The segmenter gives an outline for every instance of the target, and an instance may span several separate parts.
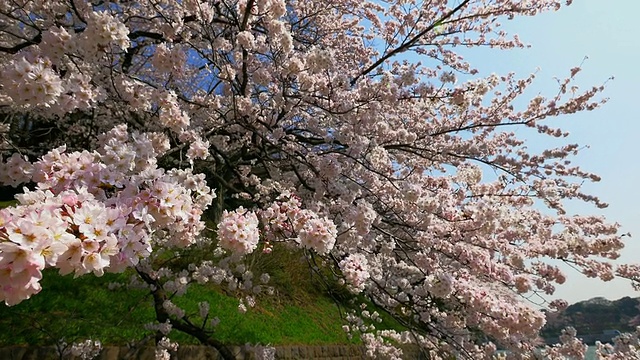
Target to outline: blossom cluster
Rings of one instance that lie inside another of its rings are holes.
[[[224,249],[229,250],[236,254],[244,255],[253,252],[257,247],[260,235],[258,227],[259,223],[258,219],[255,213],[240,207],[232,212],[224,211],[221,222],[218,225],[218,237],[219,245]]]
[[[284,192],[279,198],[268,207],[264,209],[260,212],[260,218],[266,229],[266,237],[279,237],[293,239],[302,246],[313,250],[320,254],[328,254],[334,246],[337,238],[337,229],[335,223],[326,217],[322,217],[312,210],[306,209],[302,209],[300,198],[288,192]]]
[[[576,337],[577,331],[573,327],[569,327],[562,330],[561,334],[559,337],[560,343],[556,344],[552,347],[545,349],[544,354],[545,358],[552,359],[562,360],[567,358],[584,359],[588,346],[584,344]]]
[[[54,149],[32,165],[14,155],[3,166],[10,166],[23,161],[22,171],[6,172],[7,183],[13,185],[26,180],[29,176],[37,185],[36,190],[30,191],[25,188],[24,193],[17,196],[18,205],[0,210],[0,299],[9,304],[15,304],[40,291],[39,281],[44,267],[57,267],[62,274],[73,273],[77,276],[91,272],[101,276],[105,270],[118,271],[137,264],[139,259],[149,257],[154,245],[185,247],[193,243],[204,226],[200,218],[203,211],[211,202],[214,195],[206,185],[202,176],[192,174],[190,170],[171,170],[166,172],[156,167],[155,158],[163,149],[163,141],[153,141],[154,134],[128,133],[125,126],[118,126],[100,138],[101,146],[97,152],[86,151],[66,153],[64,148]]]
[[[640,357],[640,328],[637,327],[635,332],[627,333],[623,333],[617,336],[613,340],[613,344],[605,344],[598,342],[596,344],[596,355],[599,360],[613,360],[634,359]]]
[[[70,350],[70,354],[83,360],[88,360],[93,359],[98,356],[102,349],[102,345],[100,341],[88,339],[83,342],[73,343]]]
[[[348,287],[352,292],[357,293],[364,290],[366,282],[370,275],[368,267],[368,262],[365,256],[361,254],[351,254],[339,262],[339,265],[342,272],[345,277]]]
[[[6,92],[12,94],[11,98],[15,105],[32,106],[50,106],[57,100],[63,91],[62,81],[58,75],[53,71],[51,62],[46,58],[40,58],[30,59],[23,57],[6,64],[2,72],[3,76],[0,82]]]
[[[156,47],[154,55],[152,59],[152,64],[158,72],[165,73],[174,73],[180,71],[183,67],[185,60],[185,53],[178,47],[169,48],[166,44],[161,44]]]
[[[7,159],[0,159],[0,184],[8,185],[15,188],[19,185],[30,181],[33,170],[33,166],[24,155],[22,157],[19,153],[15,153]]]
[[[311,249],[320,254],[327,254],[334,246],[337,235],[337,229],[334,223],[325,217],[321,217],[311,210],[301,208],[300,198],[286,192],[269,206],[257,213],[240,207],[232,211],[224,211],[218,227],[218,239],[220,247],[230,251],[235,254],[243,255],[253,252],[257,247],[261,236],[265,237],[265,249],[268,253],[270,246],[269,240],[292,240],[305,248]],[[262,232],[259,226],[261,222],[266,229]]]
[[[155,360],[169,360],[172,358],[171,353],[177,351],[179,344],[171,341],[168,337],[163,337],[157,344],[155,350]]]
[[[86,56],[86,60],[92,61],[112,50],[125,50],[129,45],[129,30],[119,19],[104,11],[87,11],[87,27],[79,35],[61,26],[53,26],[42,33],[42,43],[24,52],[20,56],[5,62],[1,72],[2,93],[6,96],[6,105],[31,109],[43,108],[60,115],[79,109],[87,110],[104,99],[104,88],[96,87],[88,71],[66,71],[69,64],[67,56],[76,55]],[[70,63],[78,66],[77,58]]]
[[[83,44],[85,49],[91,49],[95,54],[103,52],[105,48],[112,46],[122,49],[126,49],[129,45],[129,29],[119,19],[104,11],[90,12],[88,25],[83,34],[83,41],[87,42]]]

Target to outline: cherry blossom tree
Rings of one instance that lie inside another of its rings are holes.
[[[17,0],[0,2],[0,105],[3,160],[0,164],[0,183],[17,187],[34,184],[16,196],[18,205],[0,211],[0,299],[11,306],[39,293],[43,269],[50,267],[76,276],[134,269],[154,298],[159,359],[176,347],[167,337],[172,330],[186,332],[230,358],[232,354],[210,334],[209,304],[201,303],[199,316],[187,315],[169,299],[193,283],[222,282],[251,294],[258,281],[242,264],[244,256],[255,251],[269,252],[276,245],[302,249],[313,268],[330,270],[345,287],[377,308],[350,312],[345,329],[363,340],[371,356],[403,358],[398,345],[416,343],[430,359],[491,358],[498,347],[508,349],[514,358],[532,358],[545,317],[526,300],[531,293],[551,295],[566,278],[556,263],[567,262],[587,275],[607,281],[617,276],[638,279],[640,267],[612,265],[623,246],[619,226],[598,216],[567,215],[564,202],[571,199],[606,207],[598,197],[582,192],[581,183],[600,179],[570,162],[581,147],[565,143],[536,152],[527,143],[550,144],[569,136],[557,123],[568,115],[598,108],[603,102],[601,85],[581,90],[574,84],[580,68],[569,69],[554,95],[524,98],[536,75],[485,74],[460,55],[479,47],[492,47],[497,52],[525,46],[517,36],[504,33],[499,22],[559,9],[561,0],[360,1],[346,0],[159,0],[151,1]],[[176,272],[157,260],[166,254],[213,247],[211,256]],[[568,329],[561,345],[544,350],[549,358],[583,357],[585,348]],[[378,310],[388,313],[403,325],[405,331],[377,330]],[[206,210],[216,223],[213,236],[204,236]],[[255,300],[248,295],[240,300],[240,311]],[[561,309],[566,303],[556,300],[547,305]]]

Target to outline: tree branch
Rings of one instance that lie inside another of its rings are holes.
[[[404,43],[398,47],[389,52],[383,56],[371,65],[361,73],[351,80],[351,86],[354,86],[358,79],[366,75],[375,69],[387,60],[392,57],[407,50],[417,42],[425,35],[436,27],[440,25],[454,14],[459,11],[467,5],[471,0],[464,0],[456,7],[447,13],[437,21],[436,21],[430,25],[425,29],[410,40]]]

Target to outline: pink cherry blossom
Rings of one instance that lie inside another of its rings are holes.
[[[351,290],[356,293],[364,290],[365,284],[370,275],[368,267],[368,262],[365,256],[361,254],[351,254],[341,261],[339,265]]]
[[[409,326],[406,330],[378,330],[379,317],[365,307],[346,316],[348,334],[360,336],[370,357],[403,358],[402,344],[413,343],[432,359],[491,359],[497,348],[509,349],[512,358],[529,358],[536,348],[544,314],[521,298],[532,291],[544,298],[553,295],[556,285],[573,280],[556,265],[565,261],[587,276],[607,281],[619,277],[640,281],[640,265],[613,265],[625,243],[618,224],[599,216],[569,215],[566,204],[577,200],[603,209],[606,204],[582,185],[601,178],[571,162],[583,146],[565,141],[569,134],[553,118],[596,109],[604,103],[603,86],[578,88],[581,67],[568,68],[554,93],[529,96],[537,75],[487,74],[472,64],[475,48],[502,50],[526,47],[519,37],[504,31],[501,21],[560,9],[560,0],[430,1],[269,0],[253,1],[103,2],[39,0],[0,5],[0,112],[9,124],[0,124],[0,184],[22,189],[14,206],[0,210],[0,300],[12,306],[38,293],[44,268],[78,276],[136,268],[136,285],[153,293],[158,322],[148,327],[169,336],[170,329],[185,331],[209,345],[213,315],[202,308],[197,322],[170,300],[174,296],[190,296],[188,284],[213,282],[239,295],[239,311],[249,313],[265,283],[258,286],[249,258],[272,255],[280,247],[297,250],[326,282],[342,281],[347,288]],[[547,358],[584,357],[584,346],[570,329],[564,332],[561,345],[544,349]],[[625,334],[613,346],[599,346],[600,358],[638,357],[637,334]],[[191,254],[207,248],[202,260],[179,269],[163,265],[167,258],[183,260],[184,248]],[[169,340],[158,340],[158,356],[165,357],[173,346]],[[567,305],[560,299],[547,305],[555,310]]]
[[[222,219],[218,226],[219,245],[224,249],[229,250],[234,253],[244,255],[252,252],[256,249],[259,240],[258,219],[255,213],[246,210],[241,207],[232,212],[224,211]]]

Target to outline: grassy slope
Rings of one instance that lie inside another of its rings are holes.
[[[190,314],[196,314],[198,301],[208,301],[211,307],[210,316],[219,318],[220,322],[216,329],[215,337],[221,341],[230,344],[270,344],[274,345],[295,344],[344,344],[358,342],[348,338],[342,329],[344,310],[347,303],[344,289],[337,287],[337,294],[342,300],[340,307],[312,276],[306,261],[302,261],[302,253],[276,248],[272,254],[254,254],[248,260],[256,275],[265,272],[271,275],[270,285],[276,289],[275,295],[262,295],[258,297],[256,306],[243,315],[238,310],[238,298],[227,294],[216,286],[191,285],[186,296],[173,300]],[[32,298],[12,307],[0,303],[0,332],[0,346],[24,344],[39,345],[51,345],[63,338],[68,342],[83,340],[89,338],[101,340],[104,344],[123,344],[140,340],[153,333],[144,329],[142,325],[153,322],[155,317],[149,292],[143,290],[107,289],[110,283],[126,283],[130,274],[106,274],[102,277],[87,275],[75,279],[71,276],[61,276],[51,269],[44,271],[42,283],[43,290]],[[171,338],[184,343],[193,343],[194,339],[172,331]],[[398,328],[392,321],[386,320],[382,326]],[[203,257],[202,253],[194,252],[190,255],[195,259]],[[0,207],[11,206],[13,202],[3,202]]]
[[[87,338],[99,339],[115,343],[125,343],[129,340],[139,338],[141,334],[137,324],[151,321],[153,313],[148,300],[143,291],[120,291],[114,292],[107,289],[108,282],[117,280],[123,276],[107,275],[101,278],[89,276],[74,279],[70,276],[62,277],[50,271],[46,271],[42,280],[43,292],[11,308],[0,303],[0,328],[5,329],[0,334],[0,346],[20,344],[50,345],[62,338],[71,341]]]
[[[107,285],[111,282],[122,281],[128,277],[122,274],[107,274],[100,278],[89,275],[75,279],[71,276],[61,276],[52,271],[46,271],[42,281],[43,291],[13,308],[0,303],[0,341],[0,346],[21,344],[50,345],[62,338],[71,341],[93,338],[109,344],[121,344],[142,339],[152,333],[143,329],[142,325],[153,321],[154,317],[150,296],[144,290],[109,290]],[[337,306],[331,299],[316,292],[305,293],[304,302],[285,295],[264,296],[258,299],[258,304],[243,315],[238,310],[238,299],[226,295],[217,288],[193,285],[187,295],[174,300],[189,313],[197,313],[197,302],[205,300],[211,304],[211,316],[221,320],[216,329],[216,338],[230,344],[258,343],[267,344],[332,344],[351,343],[340,327],[343,323]],[[172,338],[187,343],[193,342],[191,338],[172,333]],[[299,295],[306,290],[298,290]]]

